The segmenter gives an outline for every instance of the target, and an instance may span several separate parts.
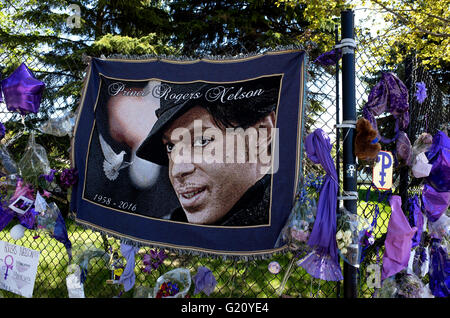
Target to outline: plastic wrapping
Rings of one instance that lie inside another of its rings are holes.
[[[35,136],[33,132],[30,135],[27,146],[23,155],[21,159],[18,164],[18,168],[20,174],[24,180],[31,180],[36,179],[42,174],[50,174],[50,165],[45,148],[35,142]]]
[[[361,242],[364,238],[365,233],[371,230],[371,226],[368,220],[350,212],[344,208],[340,208],[340,212],[338,218],[336,233],[336,240],[340,256],[349,264],[355,267],[359,267],[362,250]]]
[[[91,259],[100,257],[104,260],[106,264],[108,264],[110,255],[102,249],[98,248],[91,244],[83,244],[73,248],[74,253],[73,254],[72,264],[75,264],[79,266],[81,270],[80,279],[81,283],[84,283],[87,277],[89,263]]]
[[[437,238],[442,240],[447,241],[450,239],[450,219],[446,214],[442,214],[435,222],[430,222],[428,223],[429,233],[433,238]]]
[[[9,175],[16,174],[18,171],[16,162],[13,160],[8,150],[4,145],[0,145],[0,172],[4,175]]]
[[[56,224],[58,218],[58,214],[60,213],[59,209],[55,203],[51,202],[50,204],[46,205],[45,210],[46,211],[42,212],[42,207],[39,207],[40,211],[36,218],[37,220],[37,230],[45,232],[51,235],[51,237],[54,233]]]
[[[377,295],[377,298],[429,298],[430,296],[429,290],[428,286],[425,286],[421,280],[414,274],[408,274],[404,272],[401,272],[396,275],[390,277],[384,280],[382,286]]]
[[[83,282],[82,284],[81,279],[81,267],[76,264],[71,264],[67,267],[67,271],[68,275],[66,278],[66,284],[69,298],[85,298]]]
[[[164,274],[158,278],[155,285],[153,289],[152,298],[184,298],[188,292],[191,286],[191,277],[189,269],[183,268],[178,268],[168,272]],[[175,295],[161,296],[160,292],[162,288],[165,283],[171,285],[176,285],[178,291]]]
[[[50,119],[41,126],[39,130],[44,133],[60,137],[68,135],[70,137],[72,137],[75,124],[76,120],[76,115],[71,112],[66,112],[64,115],[54,119]]]
[[[291,214],[285,226],[280,233],[280,239],[284,242],[293,250],[302,252],[309,250],[307,243],[314,224],[315,217],[317,210],[316,199],[308,197],[301,200],[297,200]]]

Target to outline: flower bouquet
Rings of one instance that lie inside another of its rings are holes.
[[[153,289],[153,298],[184,298],[189,290],[191,285],[191,280],[190,271],[185,268],[178,268],[168,272],[164,274],[158,278],[155,285]]]
[[[361,241],[367,234],[370,235],[370,230],[371,226],[367,220],[355,214],[353,214],[344,208],[340,208],[340,212],[338,218],[336,237],[336,241],[339,251],[340,256],[349,264],[355,267],[359,267],[361,256]],[[369,240],[374,238],[367,237],[368,241]]]
[[[285,226],[282,230],[280,234],[278,245],[282,242],[286,243],[291,249],[301,253],[309,250],[307,243],[314,224],[317,208],[316,198],[317,193],[320,189],[323,179],[322,177],[317,178],[312,175],[308,175],[303,186],[298,193],[290,216]]]

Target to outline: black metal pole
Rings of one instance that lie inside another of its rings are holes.
[[[355,59],[354,48],[350,44],[342,47],[343,52],[342,61],[342,98],[343,122],[356,122],[356,116],[355,79]],[[355,128],[343,128],[343,166],[344,170],[343,177],[343,186],[344,192],[350,192],[357,193],[357,182],[356,161],[354,153],[354,146]],[[357,298],[357,288],[358,284],[357,269],[344,261],[344,298]],[[352,10],[346,10],[341,12],[341,43],[350,42],[354,39],[354,14]],[[344,201],[344,206],[349,212],[357,214],[357,199],[348,199]],[[347,42],[346,39],[352,39]]]
[[[335,82],[336,80],[336,163],[337,181],[339,185],[340,183],[340,153],[341,149],[340,144],[340,129],[337,125],[341,124],[340,123],[340,94],[339,96],[340,89],[339,76],[340,78],[339,61],[339,60],[336,61]],[[339,36],[338,23],[335,26],[335,44],[337,45],[339,42]],[[341,284],[338,280],[336,288],[337,290],[336,295],[337,299],[341,297]],[[339,210],[339,204],[337,204],[336,209],[337,214]],[[338,196],[342,195],[341,194],[339,188],[338,189]]]

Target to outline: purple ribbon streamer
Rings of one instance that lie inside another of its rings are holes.
[[[135,266],[135,254],[139,251],[139,247],[136,247],[121,243],[120,249],[122,254],[126,260],[126,265],[124,270],[122,274],[119,279],[119,283],[123,284],[125,292],[129,291],[133,287],[135,283],[135,274],[134,270]]]
[[[336,212],[338,185],[337,182],[337,174],[333,160],[331,156],[331,147],[329,137],[322,129],[317,129],[307,136],[305,146],[308,158],[315,163],[319,163],[325,169],[326,173],[318,201],[316,219],[309,239],[307,244],[315,251],[299,263],[308,273],[317,278],[328,280],[342,280],[343,278],[339,263],[336,239]]]

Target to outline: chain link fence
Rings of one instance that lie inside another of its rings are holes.
[[[68,201],[60,197],[56,202],[64,216],[75,259],[84,251],[91,251],[95,257],[89,258],[84,289],[85,297],[134,297],[142,287],[153,287],[158,277],[169,270],[181,267],[189,268],[192,277],[200,266],[206,266],[212,271],[217,281],[217,286],[209,297],[258,298],[273,297],[332,298],[341,297],[342,282],[329,282],[313,278],[302,268],[295,264],[296,258],[293,252],[275,256],[265,260],[237,260],[203,257],[187,254],[178,254],[165,250],[167,257],[159,267],[149,272],[145,270],[144,257],[153,249],[143,246],[136,256],[136,281],[133,289],[124,294],[122,285],[107,283],[112,274],[109,264],[109,254],[113,251],[120,251],[120,241],[79,226],[68,216]],[[7,77],[20,63],[25,62],[38,78],[47,84],[40,112],[36,115],[27,115],[25,122],[28,131],[16,139],[11,139],[24,129],[20,115],[7,111],[5,103],[0,103],[0,120],[10,132],[2,143],[10,152],[15,160],[19,159],[27,139],[29,130],[34,129],[49,118],[55,118],[76,107],[78,97],[63,93],[67,84],[80,87],[80,78],[67,76],[66,71],[46,68],[37,57],[26,56],[11,52],[0,51],[0,69],[2,78]],[[61,298],[68,297],[66,281],[69,258],[62,243],[33,230],[27,230],[23,238],[16,241],[10,237],[9,231],[18,221],[14,220],[0,232],[0,240],[41,251],[40,259],[34,288],[33,297],[42,298]],[[336,92],[339,82],[335,66],[321,67],[310,61],[308,72],[308,95],[304,136],[320,127],[329,135],[333,146],[332,157],[339,160],[341,148],[336,150],[338,135],[335,125],[339,120],[336,104],[341,100]],[[409,135],[412,143],[421,131],[434,133],[441,128],[441,123],[449,123],[448,97],[441,93],[428,73],[423,70],[415,60],[411,60],[412,70],[409,74],[411,85],[410,105],[412,122]],[[371,181],[371,165],[358,164],[358,190],[359,194],[358,213],[371,220],[375,217],[375,205],[380,206],[375,231],[377,250],[368,251],[359,271],[359,297],[372,297],[374,290],[367,287],[366,278],[366,264],[377,262],[377,255],[383,255],[382,243],[390,215],[390,206],[385,202],[378,202],[373,193],[365,200]],[[373,58],[371,50],[385,47],[387,39],[376,38],[358,33],[356,54],[357,86],[357,106],[360,110],[366,101],[370,90],[377,81],[381,63]],[[55,151],[55,145],[69,146],[69,138],[38,134],[35,140],[46,148],[53,161],[60,162],[61,166],[68,165],[69,153]],[[425,103],[420,105],[413,101],[414,85],[421,80],[426,82],[429,97]],[[325,174],[305,158],[304,174],[314,171],[319,174]],[[268,264],[275,260],[282,266],[279,274],[271,274],[268,270]],[[21,297],[15,294],[1,290],[2,297]],[[395,188],[400,186],[399,175],[395,173]],[[194,296],[192,286],[189,297],[206,297],[203,293]]]

